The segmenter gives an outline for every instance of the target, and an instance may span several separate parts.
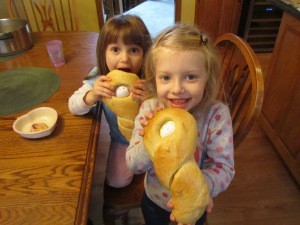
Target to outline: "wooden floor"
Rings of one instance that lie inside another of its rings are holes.
[[[300,188],[295,181],[272,145],[257,123],[243,142],[235,152],[235,163],[236,175],[229,188],[214,199],[214,210],[208,217],[208,225],[215,225],[300,225]],[[103,180],[98,179],[105,171],[104,164],[106,160],[109,143],[108,126],[104,119],[101,127],[101,131],[99,147],[96,164],[90,207],[89,215],[95,225],[103,225],[102,214],[102,200]],[[138,225],[143,224],[143,219],[139,209],[131,212],[128,224],[133,225]],[[261,62],[263,71],[267,70],[270,54],[259,54],[259,58]],[[123,224],[120,220],[116,224]]]

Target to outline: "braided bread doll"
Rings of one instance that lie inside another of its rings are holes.
[[[114,70],[109,73],[106,76],[110,78],[109,84],[114,88],[115,95],[111,98],[103,98],[103,102],[107,105],[108,108],[114,112],[117,116],[117,120],[119,129],[126,139],[129,141],[131,137],[134,126],[134,120],[139,110],[140,105],[140,101],[132,97],[131,90],[134,83],[140,78],[135,74],[126,72],[118,70]]]
[[[178,108],[168,108],[158,112],[144,129],[145,134],[143,139],[145,147],[150,157],[153,162],[157,177],[163,186],[169,189],[173,200],[174,208],[173,213],[177,220],[185,224],[197,221],[204,212],[209,202],[209,192],[208,187],[200,170],[194,158],[194,154],[197,144],[198,131],[196,122],[192,115],[186,111]]]
[[[183,224],[204,224],[208,213],[212,208],[212,199],[227,188],[234,176],[233,138],[230,112],[227,106],[217,100],[219,85],[219,59],[215,48],[207,36],[196,27],[188,24],[178,23],[166,29],[156,38],[145,59],[145,72],[146,78],[155,88],[156,97],[143,102],[135,121],[135,125],[130,143],[126,153],[126,162],[129,168],[135,173],[141,173],[146,172],[145,181],[145,192],[141,205],[143,215],[146,224],[168,225],[171,220]]]

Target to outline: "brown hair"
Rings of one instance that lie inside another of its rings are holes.
[[[209,105],[216,101],[217,96],[219,91],[220,79],[220,67],[219,58],[216,50],[213,44],[205,33],[199,30],[196,26],[190,24],[180,23],[179,23],[167,28],[161,32],[155,40],[152,46],[149,50],[146,56],[145,61],[145,71],[146,79],[154,85],[155,89],[155,73],[157,58],[158,53],[160,48],[169,48],[181,51],[199,51],[203,53],[205,60],[205,64],[208,75],[208,79],[205,88],[203,99],[195,109],[196,111],[200,110],[206,111]]]
[[[146,54],[152,42],[151,37],[148,30],[146,26],[140,17],[133,15],[118,15],[109,19],[105,24],[101,30],[98,40],[97,47],[97,53],[98,72],[102,75],[106,75],[109,71],[107,67],[106,62],[105,52],[108,45],[112,43],[117,43],[119,37],[121,37],[124,44],[134,44],[140,46],[143,50],[144,55]],[[138,75],[141,76],[141,74]]]

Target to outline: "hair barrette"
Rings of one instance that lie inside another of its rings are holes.
[[[208,43],[208,39],[206,35],[202,32],[200,32],[200,44],[206,45]]]

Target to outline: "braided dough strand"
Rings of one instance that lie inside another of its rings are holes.
[[[186,224],[195,222],[200,218],[209,202],[209,190],[201,171],[194,158],[194,154],[197,145],[198,131],[196,122],[194,118],[191,114],[184,110],[176,108],[168,108],[157,112],[144,129],[145,133],[143,139],[146,150],[153,162],[157,177],[163,186],[170,189],[174,207],[172,212],[178,222]]]
[[[115,95],[111,98],[103,98],[103,102],[107,105],[107,107],[117,115],[118,125],[120,131],[128,141],[131,139],[132,132],[134,127],[134,120],[139,111],[140,101],[133,98],[131,94],[131,90],[134,84],[139,78],[136,74],[130,73],[125,72],[120,70],[114,70],[109,73],[106,76],[112,80],[108,83],[113,86],[115,91]],[[118,96],[118,88],[125,90],[125,94],[121,96]]]
[[[207,205],[208,205],[210,196],[208,187],[206,183],[202,173],[198,166],[195,162],[191,160],[185,163],[182,167],[175,175],[170,189],[174,207],[172,212],[177,220],[185,224],[193,223],[197,221],[201,217],[205,210]]]

